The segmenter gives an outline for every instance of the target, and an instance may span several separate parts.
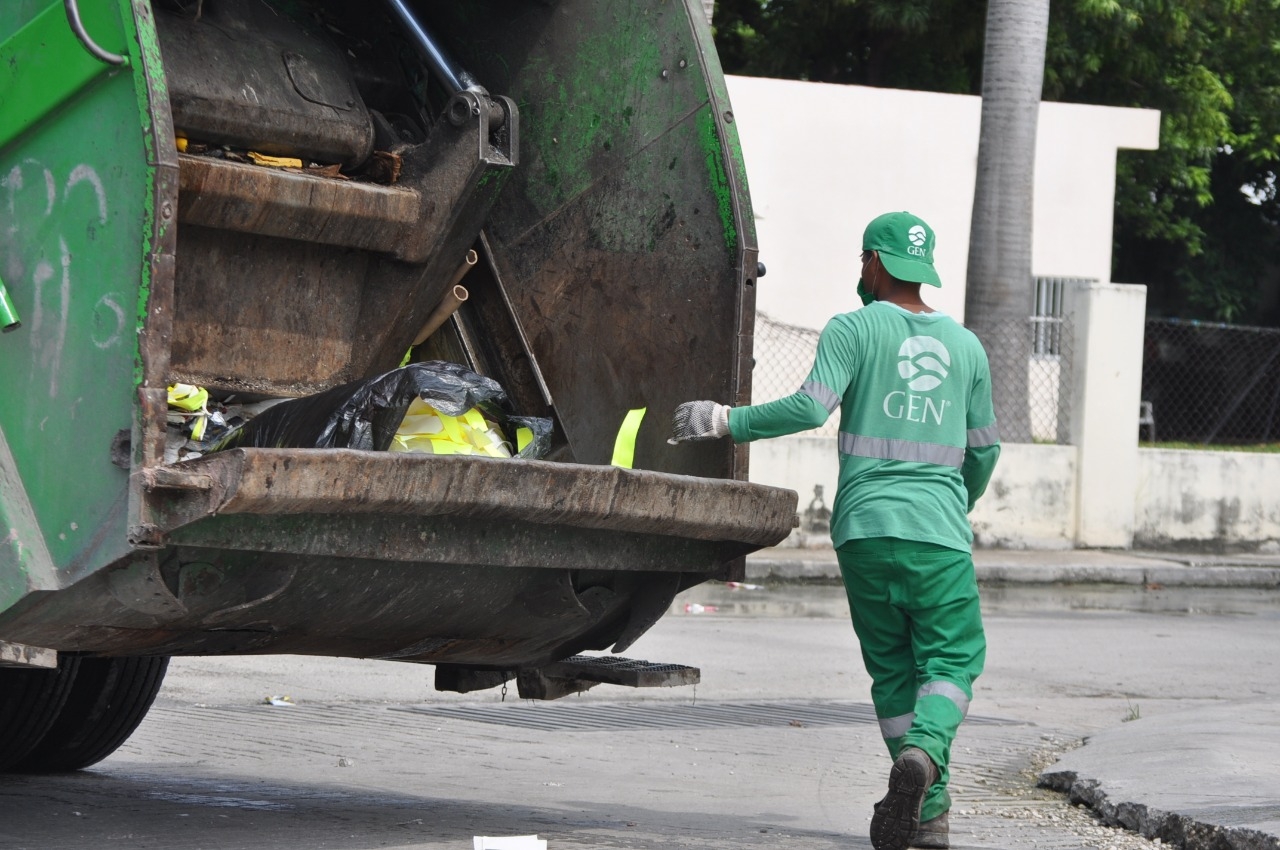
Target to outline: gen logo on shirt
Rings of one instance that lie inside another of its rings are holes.
[[[899,350],[898,370],[901,377],[908,382],[908,386],[911,390],[919,392],[928,392],[938,387],[947,376],[951,361],[949,352],[939,340],[926,336],[913,336],[904,341]]]

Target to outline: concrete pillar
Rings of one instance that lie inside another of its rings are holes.
[[[1067,286],[1064,308],[1073,336],[1073,362],[1069,436],[1078,451],[1076,496],[1077,502],[1076,546],[1129,548],[1133,543],[1137,481],[1138,433],[1146,294],[1146,286],[1076,281]]]

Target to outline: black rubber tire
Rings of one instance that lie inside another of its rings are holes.
[[[56,720],[68,697],[77,674],[81,659],[75,656],[60,655],[57,669],[44,669],[6,668],[0,669],[0,772],[10,771],[41,742],[46,733]]]
[[[29,773],[53,773],[79,770],[104,759],[124,743],[142,721],[161,687],[169,660],[167,656],[119,658],[83,658],[67,699],[52,725],[37,745],[16,764],[16,770]]]

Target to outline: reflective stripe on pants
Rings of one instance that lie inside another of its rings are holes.
[[[950,808],[947,790],[951,744],[972,698],[972,683],[983,670],[986,647],[971,556],[967,553],[931,544],[884,538],[850,541],[839,548],[838,557],[865,666],[872,679],[872,698],[890,754],[895,758],[904,746],[915,746],[925,751],[939,768],[939,779],[926,795],[921,817],[927,821]]]

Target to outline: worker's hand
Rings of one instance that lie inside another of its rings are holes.
[[[675,410],[672,420],[672,435],[668,442],[673,445],[683,442],[712,440],[729,435],[728,415],[730,407],[711,401],[702,400],[682,403]]]

